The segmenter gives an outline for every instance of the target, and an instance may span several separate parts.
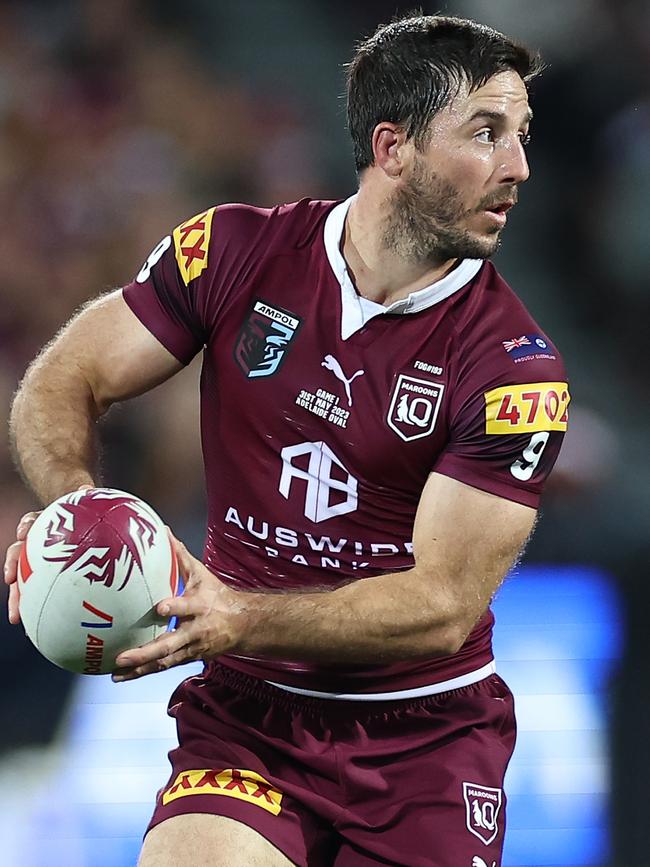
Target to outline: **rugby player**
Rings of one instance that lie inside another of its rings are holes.
[[[187,584],[184,596],[162,601],[159,613],[179,616],[178,629],[118,657],[115,680],[132,679],[195,659],[207,661],[203,675],[183,681],[170,700],[169,712],[177,721],[179,747],[170,753],[171,775],[160,791],[141,855],[140,867],[207,865],[390,865],[452,867],[500,864],[505,828],[504,774],[516,740],[512,694],[496,672],[491,647],[491,599],[530,536],[544,482],[556,458],[567,422],[568,392],[563,364],[553,344],[489,261],[529,171],[525,151],[531,115],[526,88],[541,68],[538,58],[503,35],[469,20],[415,15],[381,27],[357,48],[348,71],[348,115],[359,179],[358,193],[343,202],[304,200],[268,210],[244,205],[213,206],[178,226],[157,245],[132,283],[86,306],[32,364],[15,398],[11,429],[23,474],[44,504],[82,484],[93,484],[94,423],[111,405],[153,388],[202,352],[202,439],[210,510],[203,564],[176,543]],[[11,623],[19,622],[14,566],[32,514],[23,517],[6,563]]]

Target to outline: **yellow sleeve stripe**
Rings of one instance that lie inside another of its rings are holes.
[[[533,433],[543,431],[566,431],[568,420],[568,408],[570,397],[567,382],[539,382],[530,384],[506,386],[493,389],[485,393],[486,434]]]
[[[175,255],[181,275],[186,285],[201,274],[208,267],[208,259],[212,219],[216,208],[212,207],[178,226],[173,232]]]

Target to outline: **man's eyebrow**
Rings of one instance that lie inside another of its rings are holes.
[[[469,118],[465,123],[471,123],[479,118],[483,118],[497,122],[503,122],[507,117],[505,113],[499,111],[487,109],[477,109]],[[533,110],[529,107],[523,121],[525,123],[530,123],[533,117]]]

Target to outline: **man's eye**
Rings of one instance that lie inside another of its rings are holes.
[[[494,140],[494,135],[492,129],[483,129],[476,133],[475,138],[483,143],[492,143]]]
[[[529,133],[520,133],[519,136],[522,145],[526,146],[530,144],[531,138],[531,134]]]

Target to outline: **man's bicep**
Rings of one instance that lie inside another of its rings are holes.
[[[93,302],[76,315],[54,341],[45,354],[53,363],[76,368],[88,382],[98,409],[102,412],[113,403],[144,393],[177,373],[183,366],[142,323],[125,302],[120,289]]]
[[[472,487],[442,474],[431,473],[423,491],[415,520],[413,541],[416,569],[420,573],[445,582],[449,603],[456,612],[461,630],[467,634],[486,609],[499,585],[521,552],[534,526],[536,511],[532,508]]]

